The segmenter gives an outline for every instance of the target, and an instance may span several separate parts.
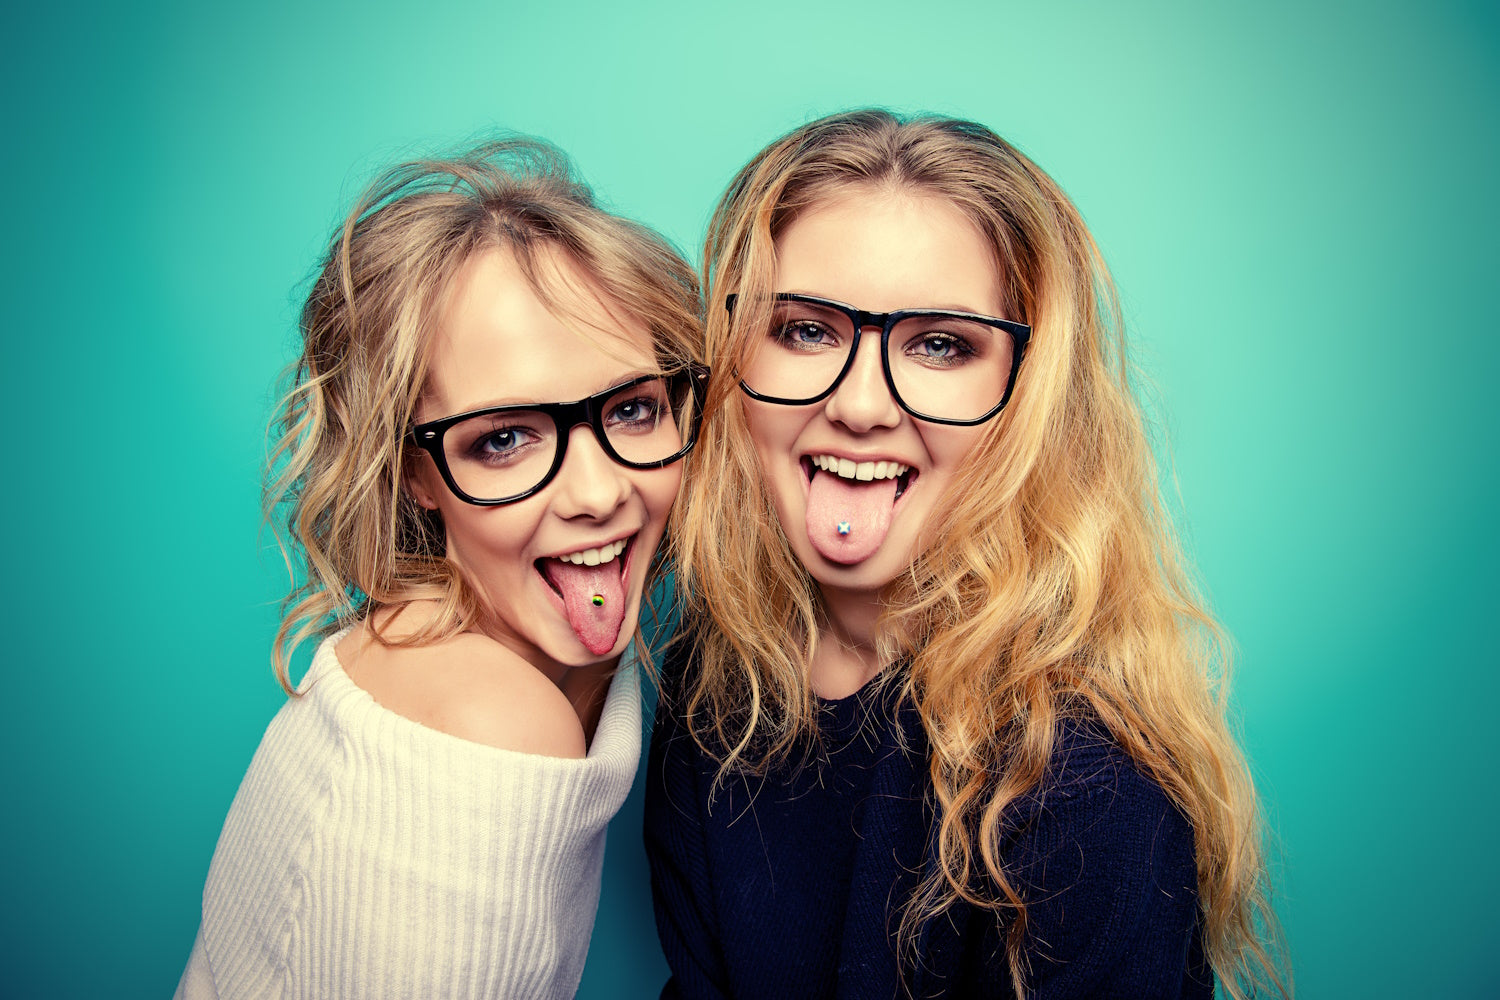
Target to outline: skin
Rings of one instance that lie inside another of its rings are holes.
[[[481,508],[454,497],[425,452],[415,463],[406,485],[419,503],[440,513],[446,532],[448,557],[462,569],[488,611],[483,627],[435,645],[397,649],[375,642],[363,625],[342,642],[337,653],[350,676],[385,708],[473,742],[555,756],[582,757],[599,717],[608,682],[630,637],[651,556],[660,540],[681,480],[680,464],[657,470],[631,470],[609,459],[586,424],[571,429],[563,466],[541,493],[508,505]],[[575,297],[557,312],[592,317],[601,330],[576,331],[537,297],[510,251],[493,250],[474,257],[459,275],[433,341],[428,378],[415,420],[421,422],[492,405],[577,400],[656,368],[649,332],[621,318],[573,265],[557,253],[543,259]],[[619,561],[629,606],[615,647],[602,657],[585,648],[568,623],[563,602],[538,569],[537,561],[594,548],[622,539],[630,543]],[[431,614],[432,605],[417,601],[393,617],[387,634],[394,639],[417,631]]]
[[[878,329],[862,337],[853,366],[836,391],[820,403],[789,407],[741,397],[752,441],[790,547],[819,586],[825,610],[811,676],[812,687],[821,697],[838,698],[855,692],[883,667],[874,654],[882,592],[928,544],[923,531],[963,459],[984,432],[984,426],[955,427],[914,420],[895,403],[880,368]],[[778,238],[775,291],[816,295],[880,313],[905,308],[951,309],[1004,317],[1007,312],[991,247],[970,220],[951,204],[931,194],[853,185],[803,213]],[[882,545],[865,560],[845,566],[822,557],[807,536],[808,458],[819,453],[860,461],[895,461],[911,466],[915,473],[907,490],[896,500],[891,528]]]

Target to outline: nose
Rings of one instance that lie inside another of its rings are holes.
[[[570,430],[567,450],[554,482],[556,490],[555,508],[562,517],[584,517],[600,520],[606,519],[622,506],[629,497],[631,486],[626,469],[618,464],[605,452],[587,423],[577,425]]]
[[[825,403],[825,412],[828,417],[856,432],[866,432],[881,427],[894,427],[900,422],[901,412],[886,381],[881,364],[881,335],[879,327],[864,330],[849,369]]]

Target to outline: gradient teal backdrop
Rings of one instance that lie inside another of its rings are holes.
[[[1303,997],[1475,997],[1500,995],[1494,734],[1497,434],[1500,25],[1494,3],[821,3],[805,0],[710,5],[482,3],[437,6],[269,1],[239,12],[204,3],[13,5],[4,15],[4,303],[7,568],[0,837],[4,997],[170,996],[193,939],[203,879],[224,814],[266,722],[282,700],[266,659],[284,575],[258,524],[258,483],[275,378],[292,353],[298,295],[331,224],[377,166],[500,127],[544,134],[570,151],[608,205],[658,226],[695,257],[710,207],[735,169],[768,139],[815,115],[857,104],[942,112],[983,120],[1034,156],[1076,200],[1113,266],[1180,502],[1183,534],[1238,649],[1233,699],[1276,840],[1280,904]],[[605,889],[583,996],[653,997],[663,977],[641,856],[638,795],[611,829]]]

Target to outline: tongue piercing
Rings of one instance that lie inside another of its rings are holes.
[[[849,535],[852,529],[851,525],[849,521],[839,521],[836,526],[837,533],[841,536],[845,536]]]
[[[591,603],[597,607],[602,607],[605,602],[604,596],[600,594],[594,594],[591,598]]]

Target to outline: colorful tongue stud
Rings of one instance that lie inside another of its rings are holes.
[[[590,599],[592,604],[597,607],[602,607],[605,602],[604,596],[600,594],[593,594]]]
[[[852,529],[849,521],[839,521],[836,526],[837,533],[841,536],[845,536],[849,535]]]

